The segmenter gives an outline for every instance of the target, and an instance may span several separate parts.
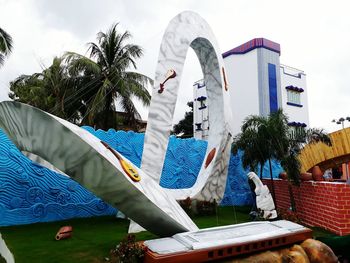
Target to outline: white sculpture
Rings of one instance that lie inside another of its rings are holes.
[[[166,189],[166,192],[177,200],[183,200],[187,198],[199,200],[220,202],[224,196],[230,155],[231,135],[232,113],[229,109],[230,97],[224,71],[224,62],[214,34],[206,21],[196,13],[189,11],[184,11],[173,18],[169,23],[162,40],[154,81],[154,86],[150,105],[141,164],[141,169],[158,183],[160,182],[174,114],[181,79],[187,52],[190,47],[194,50],[200,62],[208,96],[209,126],[208,143],[204,161],[198,174],[197,179],[192,187],[181,189]],[[132,222],[128,232],[137,232],[143,229]]]
[[[208,96],[209,125],[208,144],[205,157],[195,183],[192,187],[183,189],[166,189],[168,193],[178,200],[183,200],[189,197],[193,199],[220,202],[224,196],[230,155],[231,135],[232,114],[229,109],[230,97],[224,74],[224,62],[214,34],[207,22],[196,13],[189,11],[184,11],[171,20],[164,34],[160,49],[149,113],[142,157],[141,169],[159,183],[162,172],[176,105],[178,94],[183,69],[188,49],[192,48],[195,52],[201,65]]]
[[[259,211],[261,212],[261,216],[265,219],[272,219],[277,218],[277,211],[276,213],[274,202],[269,190],[267,186],[263,184],[257,175],[253,172],[249,172],[247,175],[249,179],[253,181],[255,185],[256,200],[256,204]]]

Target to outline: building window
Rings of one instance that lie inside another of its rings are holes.
[[[201,131],[202,129],[201,125],[203,124],[199,123],[195,123],[196,127],[196,131]]]
[[[287,90],[287,102],[296,104],[301,105],[300,94],[300,92],[293,91],[291,90]]]
[[[278,109],[277,89],[276,67],[274,64],[268,63],[268,66],[269,86],[270,112],[276,112]]]
[[[288,123],[289,129],[289,135],[293,138],[297,139],[301,139],[303,140],[298,142],[304,142],[304,136],[300,136],[300,135],[305,133],[305,129],[307,126],[307,124],[306,123],[296,122],[290,122]]]
[[[200,96],[202,97],[198,97],[197,100],[198,101],[200,102],[199,110],[205,109],[207,106],[205,105],[206,97],[204,96]]]
[[[301,107],[302,107],[300,98],[300,94],[305,91],[304,90],[303,88],[299,88],[295,86],[291,85],[285,87],[287,91],[287,104],[292,106]]]

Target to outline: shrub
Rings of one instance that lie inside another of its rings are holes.
[[[135,235],[128,234],[116,247],[116,248],[111,250],[110,253],[111,258],[109,260],[110,262],[121,263],[134,263],[143,262],[144,254],[145,256],[146,247],[143,246],[139,243],[135,242]]]
[[[301,223],[301,220],[297,212],[295,212],[290,209],[277,209],[278,214],[282,219],[290,221],[297,223]]]
[[[192,199],[191,201],[190,197],[185,198],[187,199],[181,200],[180,199],[179,203],[183,210],[190,216],[194,215],[193,214],[192,207]]]
[[[216,215],[217,205],[215,198],[213,202],[207,201],[197,201],[197,211],[198,215]]]
[[[218,205],[215,199],[212,202],[208,201],[203,201],[194,199],[190,199],[189,197],[187,198],[179,201],[179,203],[182,208],[190,217],[199,215],[202,216],[215,215],[217,210]]]

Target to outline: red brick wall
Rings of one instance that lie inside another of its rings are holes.
[[[350,234],[350,185],[344,183],[324,182],[309,181],[301,183],[300,187],[292,186],[297,211],[298,215],[302,222],[310,226],[316,226],[324,228],[339,235],[345,235]],[[278,179],[274,181],[274,185],[276,196],[277,207],[284,210],[290,208],[290,200],[287,180],[282,180]],[[271,189],[271,180],[264,178],[263,183],[267,185]]]

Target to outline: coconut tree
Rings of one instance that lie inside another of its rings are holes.
[[[87,108],[82,120],[83,124],[86,124],[105,129],[112,127],[116,128],[117,122],[116,113],[117,108],[127,113],[127,117],[126,121],[130,124],[134,123],[141,117],[132,100],[133,98],[137,98],[145,105],[149,105],[150,101],[150,95],[147,90],[147,85],[151,83],[151,79],[142,74],[130,71],[130,68],[136,69],[136,59],[140,58],[143,54],[142,48],[137,45],[127,43],[131,36],[130,32],[118,33],[117,28],[118,24],[114,24],[106,33],[100,31],[97,35],[97,43],[89,43],[89,57],[84,56],[73,52],[67,52],[65,55],[66,60],[70,66],[70,72],[75,75],[80,76],[80,82],[85,84],[87,97],[83,100]]]
[[[253,171],[257,164],[260,164],[260,178],[262,178],[262,173],[264,165],[268,160],[269,165],[270,175],[272,186],[272,195],[275,202],[275,192],[272,171],[271,158],[277,158],[282,155],[281,152],[285,152],[288,146],[287,130],[284,124],[288,122],[280,109],[279,111],[272,113],[267,117],[253,115],[246,118],[241,128],[242,132],[235,137],[233,141],[233,152],[236,153],[238,149],[243,150],[243,165],[246,167],[250,166]]]
[[[242,126],[242,132],[233,138],[232,151],[236,155],[240,149],[245,153],[242,156],[242,163],[244,168],[246,169],[249,167],[250,170],[255,171],[258,165],[260,165],[260,178],[262,178],[262,173],[264,164],[267,160],[267,157],[265,145],[259,145],[259,142],[265,141],[259,137],[264,134],[257,132],[253,129]]]
[[[329,146],[333,145],[332,144],[330,138],[323,129],[312,128],[310,129],[306,129],[303,127],[296,127],[293,132],[289,132],[289,144],[286,153],[281,152],[281,156],[278,158],[281,162],[282,167],[284,168],[287,173],[290,180],[296,184],[299,184],[300,166],[300,162],[298,157],[301,151],[306,144],[321,142]]]
[[[11,53],[12,49],[12,42],[13,44],[12,38],[7,32],[0,27],[0,68],[4,63],[5,57],[6,57]]]
[[[300,163],[298,156],[305,144],[321,141],[329,145],[331,144],[329,137],[325,134],[323,130],[317,129],[306,129],[303,127],[298,127],[293,133],[288,124],[288,119],[281,109],[266,117],[262,116],[249,116],[244,122],[241,129],[241,133],[234,138],[232,150],[235,152],[239,149],[243,150],[243,164],[252,168],[259,162],[261,169],[266,161],[269,161],[270,175],[272,182],[272,191],[273,197],[275,196],[272,176],[271,159],[273,158],[281,162],[281,165],[287,173],[290,181],[299,185]],[[291,195],[292,205],[295,209],[293,202],[293,198]]]
[[[22,75],[20,76],[10,83],[10,90],[9,97],[14,100],[28,104],[49,112],[55,115],[75,123],[79,123],[80,116],[79,111],[81,104],[78,98],[78,95],[76,91],[76,85],[75,77],[69,74],[67,66],[64,62],[63,58],[59,57],[55,57],[50,66],[39,73],[35,73],[31,75]]]
[[[190,111],[185,112],[185,114],[184,118],[179,121],[178,123],[173,126],[173,129],[172,134],[174,134],[181,137],[182,138],[186,138],[193,137],[193,101],[189,101],[188,103],[187,101],[187,105],[190,109]]]

